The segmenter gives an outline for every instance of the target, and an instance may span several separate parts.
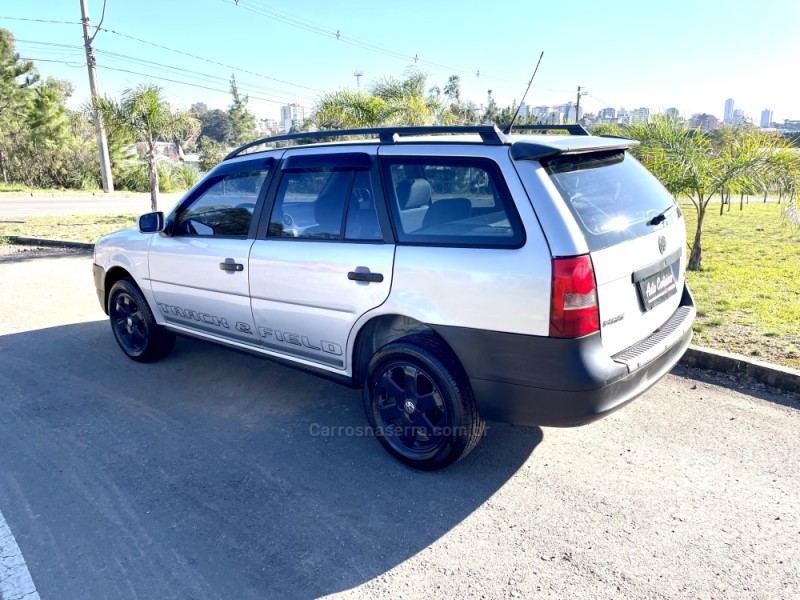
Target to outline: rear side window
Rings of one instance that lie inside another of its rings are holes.
[[[524,230],[498,166],[492,160],[452,157],[383,157],[382,162],[384,181],[388,183],[387,194],[396,225],[398,241],[404,243],[462,246],[497,247],[520,247],[524,242]]]
[[[627,153],[615,152],[581,157],[568,156],[547,161],[545,167],[583,232],[590,250],[594,251],[642,236],[653,231],[653,226],[647,224],[652,218],[664,212],[675,204],[673,198],[649,171]],[[670,211],[666,224],[678,218],[679,211]]]

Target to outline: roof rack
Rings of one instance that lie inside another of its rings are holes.
[[[430,126],[384,127],[300,132],[268,137],[255,140],[239,147],[229,153],[223,160],[227,160],[240,155],[250,148],[270,143],[303,139],[320,140],[337,137],[362,135],[360,136],[377,135],[380,144],[393,144],[398,142],[402,136],[412,136],[446,134],[464,134],[475,133],[479,134],[484,144],[493,145],[500,145],[507,142],[507,135],[511,130],[522,131],[565,131],[572,135],[589,136],[589,132],[579,124],[551,125],[515,125],[502,132],[496,125],[452,126]]]
[[[227,160],[240,155],[246,150],[256,146],[276,142],[303,139],[311,139],[315,140],[335,137],[361,135],[377,135],[381,144],[393,144],[398,142],[400,137],[405,136],[446,134],[463,134],[476,133],[480,135],[484,144],[495,145],[500,145],[506,142],[506,137],[495,125],[478,125],[476,126],[422,126],[400,127],[386,127],[300,132],[268,137],[252,141],[237,148],[229,153],[223,160]]]
[[[515,125],[504,130],[503,133],[507,134],[514,130],[541,131],[566,131],[571,135],[577,135],[586,136],[591,135],[581,124],[574,124],[549,125],[543,124],[533,124],[529,125],[525,124]]]

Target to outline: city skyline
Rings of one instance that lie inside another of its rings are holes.
[[[159,19],[150,19],[155,2],[144,0],[138,4],[108,2],[103,28],[95,40],[101,91],[112,96],[135,84],[151,82],[162,86],[170,103],[185,108],[200,101],[210,108],[224,108],[230,103],[227,81],[234,72],[241,91],[250,95],[250,109],[261,118],[279,119],[281,106],[296,103],[309,110],[322,92],[357,88],[356,72],[361,73],[361,90],[382,76],[400,78],[410,65],[428,73],[428,85],[443,88],[450,74],[461,76],[462,97],[484,105],[489,88],[499,106],[519,102],[541,49],[545,56],[526,102],[530,105],[558,105],[575,100],[578,85],[588,91],[580,106],[594,114],[606,107],[649,108],[654,114],[676,106],[684,116],[706,112],[722,118],[725,99],[736,98],[736,107],[756,123],[762,110],[772,109],[775,121],[800,118],[796,100],[799,84],[784,74],[785,57],[800,55],[800,42],[790,36],[774,35],[768,27],[754,27],[746,12],[732,9],[731,2],[714,1],[700,4],[679,0],[672,3],[669,11],[644,7],[632,0],[620,0],[613,11],[597,10],[597,5],[583,0],[573,4],[575,15],[566,19],[555,6],[503,1],[492,7],[498,14],[495,25],[471,10],[454,11],[449,4],[407,0],[401,12],[373,2],[355,0],[345,9],[315,0],[280,11],[260,0],[178,0],[158,5]],[[20,2],[0,9],[0,25],[16,34],[20,55],[34,59],[41,74],[70,80],[76,88],[72,106],[79,107],[89,98],[77,3],[31,7]],[[792,0],[765,0],[760,13],[779,15],[785,23],[800,17],[800,4]],[[682,37],[678,45],[670,32],[686,31],[692,23],[713,25],[727,41],[708,35]],[[88,1],[93,26],[99,23],[103,3],[98,0]],[[532,27],[534,22],[547,22],[549,27]],[[56,23],[15,19],[37,19]]]

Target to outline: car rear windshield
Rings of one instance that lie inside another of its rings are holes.
[[[545,167],[583,232],[590,250],[594,251],[642,236],[653,231],[655,226],[649,223],[654,217],[667,211],[675,204],[674,199],[650,172],[625,151],[583,156],[571,156],[559,157],[546,162]],[[679,216],[679,211],[673,210],[667,213],[665,223],[670,223]]]

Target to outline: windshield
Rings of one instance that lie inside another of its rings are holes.
[[[652,219],[674,205],[674,199],[658,181],[637,161],[627,153],[617,151],[610,153],[560,157],[546,162],[545,168],[583,231],[590,249],[594,251],[642,236],[653,231],[656,226],[647,224]],[[666,226],[680,216],[680,210],[668,212],[663,222]]]

